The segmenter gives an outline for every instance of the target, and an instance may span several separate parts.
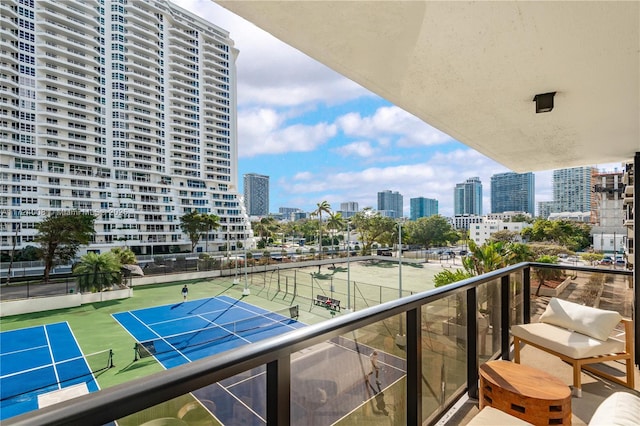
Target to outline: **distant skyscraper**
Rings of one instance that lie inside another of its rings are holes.
[[[491,213],[501,213],[511,211],[527,212],[533,217],[535,214],[535,178],[534,174],[530,172],[521,174],[512,172],[494,174],[491,178]]]
[[[359,206],[357,202],[351,202],[344,202],[340,204],[340,210],[346,212],[358,212],[359,210]]]
[[[269,214],[269,176],[249,173],[244,175],[244,196],[246,209],[249,216],[265,216]]]
[[[410,198],[410,219],[415,220],[422,217],[427,217],[439,214],[438,213],[438,201],[434,199],[427,198],[421,197],[415,198]]]
[[[389,190],[384,190],[386,191],[378,192],[378,211],[389,211],[394,212],[388,216],[395,218],[399,218],[403,217],[403,196],[398,192],[393,192]]]
[[[555,205],[555,211],[560,212],[587,212],[591,210],[591,183],[592,167],[576,167],[574,168],[559,169],[553,171],[553,197]]]
[[[359,206],[357,202],[344,202],[340,204],[340,209],[339,211],[345,219],[353,217],[359,210]]]
[[[454,190],[454,215],[482,215],[482,184],[479,177],[471,177],[466,180],[466,182],[457,184]]]

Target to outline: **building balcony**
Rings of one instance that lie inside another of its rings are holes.
[[[49,424],[103,424],[118,420],[132,424],[154,412],[159,417],[182,417],[193,414],[191,407],[214,420],[235,419],[234,404],[221,393],[208,399],[202,396],[231,383],[247,383],[245,390],[234,396],[249,408],[251,418],[261,424],[331,424],[339,420],[345,423],[414,425],[423,424],[455,425],[467,423],[477,411],[479,366],[492,359],[511,359],[513,347],[509,326],[536,321],[550,296],[537,296],[536,267],[565,271],[573,286],[549,288],[563,298],[618,311],[625,317],[631,318],[635,290],[631,287],[632,271],[612,270],[605,271],[577,266],[522,263],[446,286],[416,294],[327,320],[132,381],[124,383],[6,420],[6,425]],[[571,397],[573,425],[587,424],[597,405],[615,391],[634,391],[583,372],[583,397]],[[547,371],[568,385],[572,383],[571,367],[546,353],[524,346],[522,364]],[[367,385],[369,354],[378,350],[383,367],[380,377],[382,393]],[[624,367],[613,362],[603,367],[623,371]],[[600,287],[589,297],[593,284],[597,280]],[[184,405],[169,412],[179,399]],[[352,306],[343,299],[343,309]]]

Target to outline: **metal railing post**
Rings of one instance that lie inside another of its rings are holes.
[[[422,349],[421,322],[420,307],[406,312],[406,359],[407,363],[406,400],[407,402],[406,425],[422,425]]]
[[[290,383],[291,379],[290,362],[290,356],[285,356],[266,364],[266,388],[267,408],[266,419],[268,425],[280,425],[287,426],[291,424],[290,412],[291,390]]]
[[[478,399],[478,395],[479,365],[477,353],[477,301],[476,286],[467,290],[466,291],[467,315],[467,378],[468,394],[470,398]]]
[[[510,329],[509,331],[510,323],[510,295],[509,288],[510,276],[506,275],[501,277],[500,293],[501,305],[501,358],[504,360],[510,360]]]
[[[526,324],[530,323],[531,317],[531,287],[530,282],[531,272],[531,268],[527,266],[522,270],[523,284],[523,323]]]

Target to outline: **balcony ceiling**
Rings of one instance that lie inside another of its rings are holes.
[[[517,172],[531,171],[624,161],[640,151],[640,69],[640,2],[580,1],[531,2],[389,1],[214,1],[303,52],[458,140]],[[556,92],[553,112],[535,114],[534,94]]]

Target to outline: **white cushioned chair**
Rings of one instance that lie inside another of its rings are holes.
[[[617,312],[588,307],[556,298],[552,298],[538,323],[511,326],[511,333],[514,338],[514,361],[519,364],[521,344],[525,343],[557,356],[573,366],[573,387],[574,395],[581,396],[581,370],[583,369],[627,387],[634,389],[633,340],[632,321],[624,319]],[[612,360],[626,360],[626,376],[625,380],[588,365]],[[624,324],[624,333],[616,337],[614,330],[619,323]]]
[[[609,396],[599,405],[588,424],[590,426],[636,426],[640,424],[640,398],[636,393],[616,392]],[[531,424],[494,408],[487,406],[480,411],[466,426],[504,426],[529,425]]]

